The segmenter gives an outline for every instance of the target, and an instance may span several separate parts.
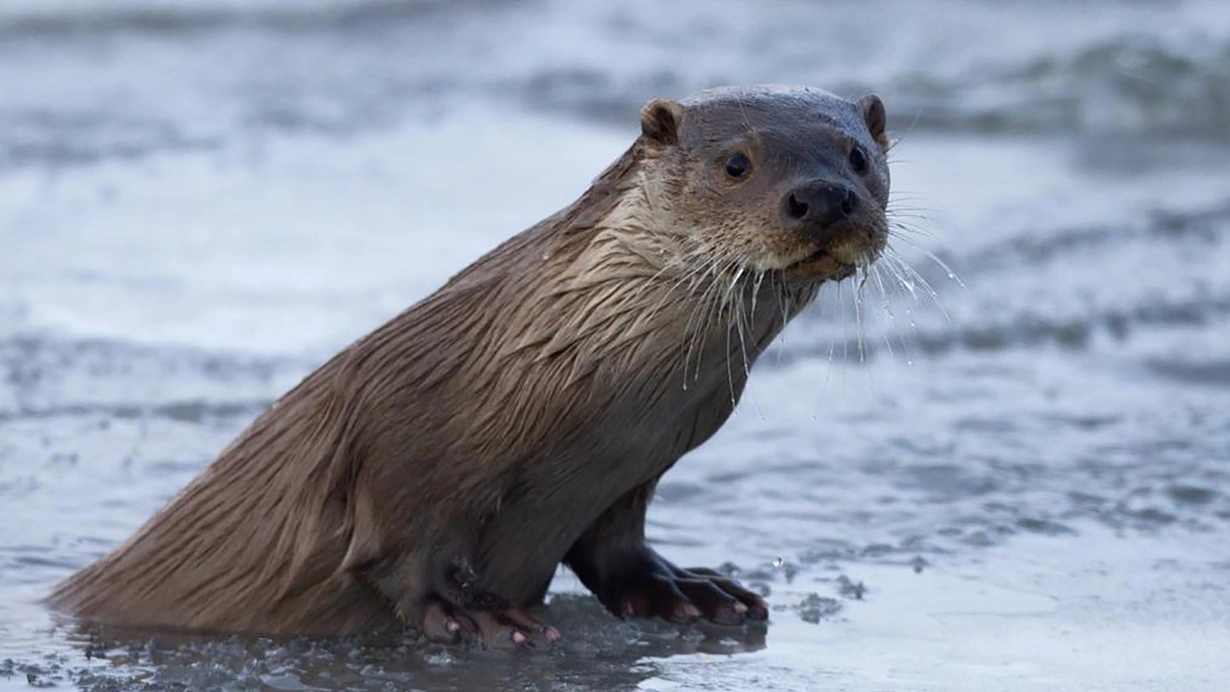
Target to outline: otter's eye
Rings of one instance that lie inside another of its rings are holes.
[[[751,163],[747,157],[741,153],[737,153],[730,156],[726,161],[724,165],[724,171],[731,179],[742,179],[751,172]]]
[[[862,147],[856,145],[851,151],[849,155],[849,161],[855,172],[862,174],[866,172],[868,168],[868,161],[865,153]]]

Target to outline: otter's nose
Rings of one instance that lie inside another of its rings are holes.
[[[851,215],[858,207],[858,195],[845,185],[824,181],[813,181],[797,188],[786,195],[782,204],[782,217],[786,226],[804,232],[813,232],[823,230]]]

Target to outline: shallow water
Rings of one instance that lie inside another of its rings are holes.
[[[564,2],[104,2],[19,1],[0,10],[0,418],[0,690],[49,684],[90,689],[1221,690],[1230,667],[1230,128],[1230,12],[1223,3],[819,2]],[[893,163],[898,255],[920,273],[906,289],[888,272],[825,292],[758,364],[742,406],[722,432],[667,475],[649,518],[660,550],[683,564],[726,565],[768,595],[775,611],[768,627],[729,630],[621,623],[606,615],[567,572],[557,578],[547,616],[565,635],[554,652],[513,658],[424,647],[410,641],[91,637],[50,616],[39,603],[52,584],[122,541],[273,399],[339,348],[427,293],[484,250],[570,201],[634,137],[639,104],[714,82],[808,82],[855,95],[873,87],[886,98],[900,142]]]

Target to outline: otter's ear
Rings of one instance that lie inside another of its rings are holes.
[[[886,134],[886,113],[884,105],[879,96],[873,93],[864,96],[856,102],[859,107],[869,131],[883,149],[887,149],[889,144]]]
[[[643,136],[649,141],[664,146],[675,145],[678,141],[678,130],[683,114],[683,106],[679,103],[671,100],[661,99],[656,99],[644,107],[641,114],[641,120]]]

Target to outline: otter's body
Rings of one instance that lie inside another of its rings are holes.
[[[541,600],[558,565],[563,561],[616,614],[737,622],[768,613],[762,600],[714,572],[677,569],[645,545],[644,514],[654,486],[678,458],[710,437],[732,412],[755,358],[828,279],[841,278],[878,255],[886,235],[883,217],[888,190],[882,105],[872,96],[854,104],[821,91],[765,88],[707,91],[684,103],[656,101],[642,114],[643,135],[577,202],[486,254],[432,295],[333,358],[278,401],[124,546],[59,585],[52,602],[82,617],[110,624],[272,633],[351,633],[410,625],[441,641],[476,635],[491,644],[559,636],[523,609]],[[853,147],[871,161],[870,173],[858,173]]]

